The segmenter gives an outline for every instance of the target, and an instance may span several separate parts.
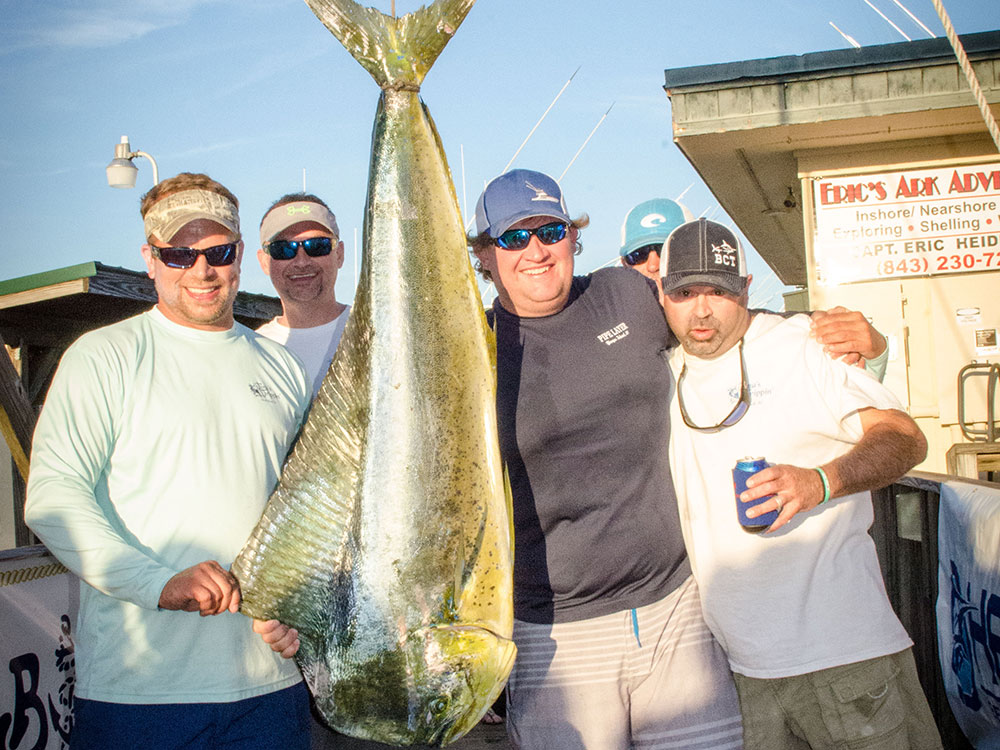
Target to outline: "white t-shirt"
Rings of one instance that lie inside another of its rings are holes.
[[[277,317],[258,328],[257,333],[283,345],[299,357],[306,369],[313,387],[313,396],[317,393],[322,382],[326,375],[337,348],[350,312],[350,306],[345,306],[344,310],[337,318],[323,325],[306,328],[293,328],[280,324]]]
[[[874,518],[869,492],[834,499],[810,512],[798,514],[778,532],[755,535],[743,531],[737,520],[732,470],[739,459],[750,456],[811,469],[848,452],[863,434],[858,411],[863,408],[900,409],[899,401],[864,370],[831,360],[810,337],[807,316],[788,318],[761,313],[755,315],[743,341],[752,405],[739,423],[714,433],[697,432],[683,424],[677,398],[672,399],[670,456],[685,540],[701,594],[706,621],[727,652],[733,671],[753,677],[768,678],[791,676],[898,652],[912,644],[888,603],[873,541],[867,532]],[[689,371],[681,385],[686,411],[696,425],[716,424],[729,413],[737,399],[741,376],[738,346],[715,360],[698,359],[677,347],[670,362],[678,378],[685,362]]]

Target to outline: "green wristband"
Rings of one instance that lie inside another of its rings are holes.
[[[830,488],[829,481],[825,472],[821,467],[815,467],[815,471],[819,474],[823,485],[824,492],[824,496],[820,504],[826,503],[830,498]]]

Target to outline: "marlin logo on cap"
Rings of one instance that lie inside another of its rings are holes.
[[[529,182],[525,180],[525,186],[536,193],[536,196],[530,200],[533,201],[545,201],[559,203],[559,199],[551,196],[544,190],[533,185]]]
[[[728,266],[735,269],[737,265],[737,260],[736,256],[737,250],[730,245],[727,241],[723,240],[720,244],[712,244],[711,248],[714,254],[714,260],[717,265]]]
[[[640,222],[640,225],[645,228],[654,228],[666,222],[667,220],[663,214],[659,213],[651,213],[643,217]]]

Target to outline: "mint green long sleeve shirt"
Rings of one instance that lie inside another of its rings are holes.
[[[25,512],[26,522],[57,557],[81,579],[79,620],[75,625],[78,695],[87,699],[124,703],[226,702],[268,693],[296,683],[301,678],[293,662],[279,658],[252,630],[252,620],[238,613],[203,617],[195,613],[157,610],[162,586],[177,572],[210,558],[228,567],[251,533],[275,484],[312,392],[301,363],[283,348],[238,324],[224,332],[197,330],[174,324],[155,309],[128,320],[84,335],[66,351],[52,384],[34,434]]]

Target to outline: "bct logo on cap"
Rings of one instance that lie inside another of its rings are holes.
[[[538,188],[526,181],[525,184],[528,188],[536,193],[535,197],[530,200],[535,201],[545,201],[558,203],[560,201],[556,198],[551,196],[543,189]]]
[[[666,222],[667,221],[666,217],[659,213],[652,213],[643,217],[639,224],[645,228],[654,228]]]
[[[714,258],[716,265],[728,266],[735,269],[737,265],[736,249],[731,246],[724,240],[720,245],[712,244],[712,249],[714,253]]]
[[[309,205],[304,205],[297,207],[291,205],[286,209],[287,215],[291,216],[297,214],[312,214]]]

